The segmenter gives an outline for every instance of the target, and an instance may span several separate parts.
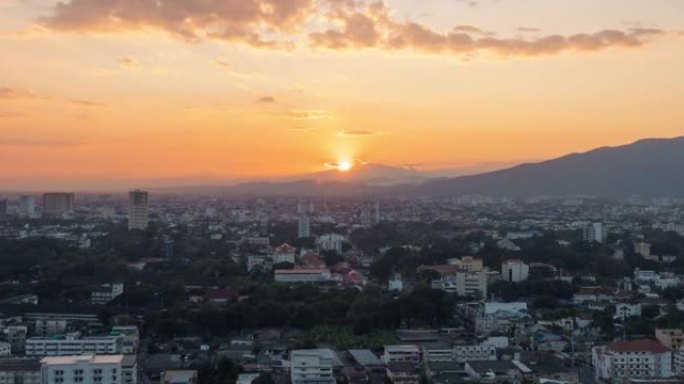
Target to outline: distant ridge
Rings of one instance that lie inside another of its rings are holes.
[[[684,197],[684,136],[670,139],[644,139],[628,145],[613,147],[602,147],[583,153],[576,153],[555,159],[533,164],[524,164],[502,170],[477,175],[435,180],[424,183],[413,190],[414,194],[432,197],[447,197],[463,195],[509,196],[513,197],[548,196],[591,195],[601,197],[623,197],[635,195],[650,197]]]

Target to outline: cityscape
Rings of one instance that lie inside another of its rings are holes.
[[[684,384],[684,0],[0,0],[0,384]]]

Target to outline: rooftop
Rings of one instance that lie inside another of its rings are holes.
[[[663,345],[659,342],[651,339],[639,339],[637,340],[623,341],[609,345],[608,349],[614,352],[640,352],[663,353],[667,353],[672,351]]]
[[[40,360],[42,364],[53,365],[68,365],[85,362],[91,363],[108,364],[118,364],[122,363],[124,359],[124,355],[84,355],[80,356],[64,356],[46,357]]]

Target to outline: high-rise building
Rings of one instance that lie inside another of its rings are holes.
[[[595,242],[602,243],[607,240],[607,231],[605,227],[604,227],[602,223],[593,223],[586,226],[583,230],[583,237],[584,241],[592,243]]]
[[[8,204],[6,199],[0,199],[0,216],[4,216],[7,214],[8,210]]]
[[[308,215],[303,214],[299,216],[298,221],[298,238],[307,238],[311,236],[310,223],[310,219]]]
[[[128,226],[129,230],[145,230],[148,225],[148,191],[134,190],[129,192],[128,219]]]
[[[167,238],[164,242],[164,254],[166,259],[168,260],[172,260],[174,256],[174,247],[175,243],[173,239]]]
[[[20,196],[20,206],[19,210],[22,217],[32,218],[35,217],[35,199],[30,196]]]
[[[299,213],[298,222],[298,238],[306,238],[311,237],[311,221],[310,216],[313,212],[313,206],[311,203],[299,202],[298,205],[298,215]]]
[[[74,193],[45,193],[43,196],[43,213],[49,215],[59,215],[72,212],[74,209],[74,201],[75,197]]]

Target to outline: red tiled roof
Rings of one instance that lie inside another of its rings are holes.
[[[649,339],[637,339],[639,340],[624,341],[612,344],[608,346],[608,349],[615,352],[640,352],[661,353],[666,353],[672,351],[657,341]]]

